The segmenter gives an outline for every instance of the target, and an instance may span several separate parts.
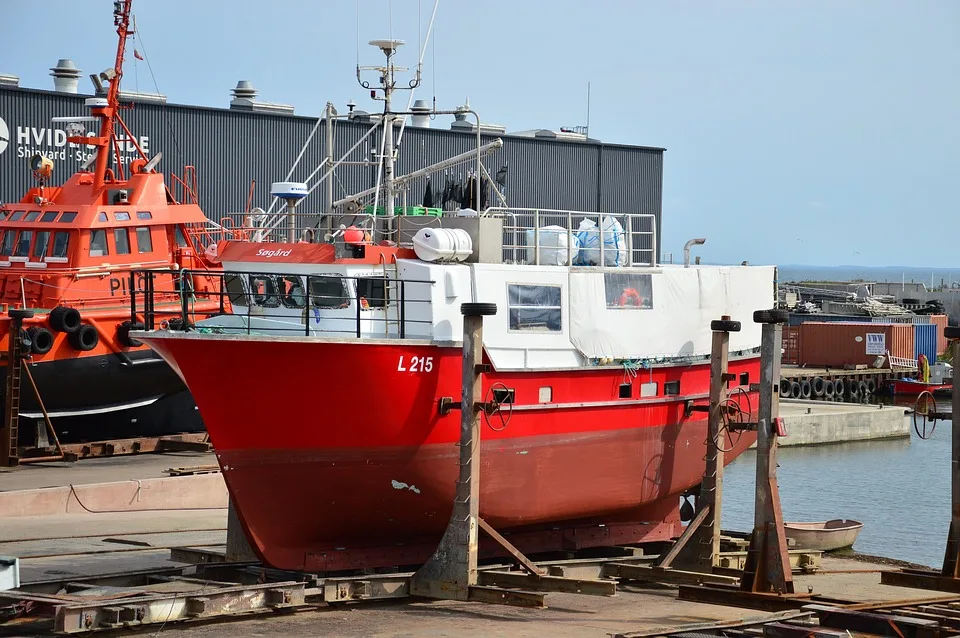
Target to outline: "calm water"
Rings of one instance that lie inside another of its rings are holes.
[[[789,521],[816,521],[837,518],[855,519],[865,524],[853,548],[859,552],[899,559],[939,568],[943,559],[950,518],[951,422],[939,422],[932,437],[923,441],[911,431],[911,439],[854,443],[798,448],[785,447],[778,450],[778,475],[784,520]],[[755,452],[750,450],[728,464],[725,475],[722,520],[724,529],[748,531],[753,528],[753,506],[756,464]]]

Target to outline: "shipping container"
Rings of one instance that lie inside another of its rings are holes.
[[[931,319],[931,315],[904,315],[902,316],[888,316],[872,317],[871,320],[874,323],[895,323],[918,324],[928,324],[932,323]]]
[[[888,353],[892,356],[908,359],[914,359],[914,326],[910,324],[875,324],[867,322],[854,323],[805,322],[800,327],[799,345],[800,349],[799,365],[824,366],[842,368],[848,365],[864,365],[873,368],[878,358]]]
[[[799,343],[800,330],[799,326],[784,326],[782,333],[782,363],[791,365],[795,365],[799,363],[800,350]]]
[[[848,315],[818,314],[791,313],[788,322],[790,326],[798,326],[807,322],[818,322],[822,323],[831,322],[852,322],[859,323],[869,321],[871,318],[861,315]]]
[[[937,353],[938,355],[946,353],[948,346],[948,342],[944,334],[944,330],[948,324],[948,315],[928,315],[932,323],[937,326],[936,330],[937,338]]]
[[[937,359],[937,326],[934,324],[914,324],[914,358],[918,359],[920,354],[925,355],[929,363],[934,363]]]

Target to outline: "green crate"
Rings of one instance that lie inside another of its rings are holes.
[[[442,216],[442,208],[428,208],[420,206],[409,206],[405,209],[401,206],[394,206],[394,215],[420,216],[427,215]],[[374,209],[372,205],[369,205],[364,208],[364,214],[374,214]],[[385,207],[379,205],[376,209],[376,215],[385,215]]]

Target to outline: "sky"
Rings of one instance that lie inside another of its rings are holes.
[[[440,0],[417,98],[437,98],[438,108],[452,108],[468,100],[484,121],[501,124],[511,131],[587,124],[587,82],[590,86],[590,136],[606,142],[664,147],[663,250],[679,257],[687,238],[707,237],[697,252],[705,261],[829,265],[956,267],[954,236],[958,233],[956,185],[960,182],[960,6],[955,0],[716,0],[604,0],[588,3],[565,0]],[[297,114],[319,116],[328,99],[341,108],[351,99],[367,111],[380,108],[355,81],[358,47],[361,64],[378,64],[383,57],[366,41],[390,37],[406,40],[396,63],[414,68],[435,0],[355,0],[351,3],[314,0],[133,0],[138,30],[135,46],[150,64],[128,57],[124,80],[126,89],[164,93],[170,102],[227,107],[237,80],[248,79],[260,90],[258,99],[295,105]],[[5,26],[0,43],[0,72],[19,75],[22,87],[53,88],[49,70],[60,57],[70,57],[85,74],[111,66],[115,40],[109,24],[109,0],[3,0]]]

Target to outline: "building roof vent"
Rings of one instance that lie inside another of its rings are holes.
[[[59,59],[57,65],[51,68],[51,75],[54,79],[54,85],[55,91],[65,93],[78,93],[78,88],[79,78],[81,74],[81,70],[77,68],[71,59]]]
[[[11,87],[19,87],[19,77],[14,75],[0,73],[0,86]]]
[[[423,99],[416,100],[410,110],[416,114],[411,117],[411,125],[416,127],[429,128],[430,126],[430,116],[431,109],[427,101]]]
[[[246,80],[242,80],[237,83],[235,88],[231,90],[233,97],[230,103],[230,109],[260,112],[267,112],[292,114],[295,108],[291,105],[259,101],[255,99],[258,92],[250,81]]]

